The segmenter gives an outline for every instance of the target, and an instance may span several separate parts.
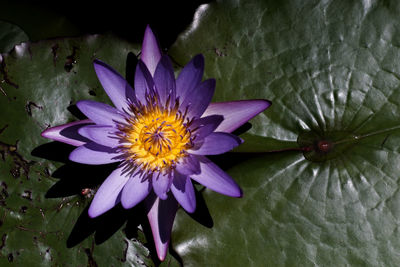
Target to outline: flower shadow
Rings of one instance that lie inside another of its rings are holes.
[[[150,256],[156,267],[161,263],[157,257],[156,249],[154,243],[150,226],[145,212],[144,205],[140,204],[126,211],[120,204],[109,211],[95,219],[88,216],[88,205],[82,212],[78,218],[66,241],[66,247],[71,248],[76,246],[92,235],[94,235],[95,244],[99,245],[106,241],[125,225],[124,232],[128,239],[138,238],[139,225],[141,224],[146,241],[142,244],[150,251]],[[32,150],[31,155],[37,157],[53,161],[64,163],[52,173],[52,177],[58,179],[54,185],[49,188],[45,195],[46,198],[60,198],[79,195],[89,197],[94,196],[94,189],[98,187],[116,167],[118,164],[96,165],[88,165],[80,164],[69,161],[68,156],[75,147],[59,142],[50,142],[39,146]],[[192,214],[186,213],[191,217],[204,226],[210,228],[213,226],[213,221],[201,193],[196,191],[197,207],[196,212]],[[169,254],[173,257],[183,266],[182,260],[170,244]]]

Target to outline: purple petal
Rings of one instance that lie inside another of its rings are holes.
[[[106,104],[90,100],[83,100],[76,103],[80,111],[95,123],[101,125],[105,125],[114,126],[118,122],[124,122],[124,118],[122,114],[116,109]]]
[[[216,155],[221,154],[227,152],[231,150],[242,143],[241,139],[238,137],[229,133],[219,132],[214,132],[209,135],[202,140],[200,145],[197,149],[197,143],[194,149],[189,149],[188,152],[192,154],[199,155]]]
[[[152,231],[154,241],[157,252],[158,257],[162,262],[165,258],[167,253],[174,219],[178,208],[178,204],[174,197],[170,195],[166,200],[162,200],[157,197],[153,196],[145,199],[146,206],[148,211],[147,215]]]
[[[261,112],[268,108],[272,104],[267,100],[241,100],[237,101],[212,103],[208,107],[204,113],[202,117],[213,115],[220,115],[224,116],[223,122],[219,125],[215,131],[226,132],[231,132],[238,128]]]
[[[136,67],[135,78],[134,84],[136,97],[142,104],[146,104],[146,92],[151,92],[154,88],[154,82],[152,76],[144,63],[140,60],[139,61]]]
[[[82,127],[94,123],[89,119],[85,120],[77,121],[57,126],[46,129],[41,134],[42,137],[76,146],[80,146],[85,144],[90,141],[78,133],[78,130]]]
[[[116,159],[114,158],[121,154],[116,153],[115,149],[109,147],[103,146],[93,142],[90,142],[75,149],[71,152],[69,156],[69,160],[80,163],[92,165],[108,164],[111,163],[121,161],[121,159]]]
[[[199,85],[202,79],[203,74],[204,70],[204,59],[203,55],[199,54],[194,57],[182,70],[179,75],[176,81],[176,94],[180,99],[182,103],[189,92],[190,92]]]
[[[215,90],[215,79],[209,79],[199,84],[195,89],[190,92],[180,106],[180,110],[184,113],[187,107],[188,109],[188,118],[196,117],[200,117],[202,115],[209,105]]]
[[[131,177],[124,187],[122,191],[121,200],[122,206],[126,209],[132,208],[133,207],[140,202],[148,195],[152,188],[150,183],[150,179],[146,178],[147,179],[142,179],[139,174],[135,176]]]
[[[129,179],[130,176],[122,174],[122,168],[117,168],[119,169],[114,170],[102,184],[96,193],[94,198],[89,208],[88,213],[91,218],[96,217],[104,213],[112,208],[119,203],[120,199],[120,194],[122,189]]]
[[[116,136],[115,133],[116,129],[114,127],[97,125],[90,125],[82,127],[78,130],[79,134],[101,145],[113,148],[118,146],[119,144],[119,140]]]
[[[145,64],[149,70],[152,76],[153,75],[154,75],[157,65],[161,57],[161,51],[158,44],[157,40],[150,27],[148,26],[147,25],[145,32],[142,46],[141,59]]]
[[[175,99],[175,79],[172,65],[170,60],[168,56],[164,55],[159,62],[155,71],[154,76],[154,81],[156,88],[158,94],[161,102],[161,105],[164,106],[166,102],[168,97],[170,97],[171,103],[176,104],[174,103]]]
[[[231,177],[222,170],[216,165],[204,156],[197,156],[200,162],[201,174],[195,174],[191,175],[191,178],[196,181],[212,190],[222,194],[227,195],[233,197],[242,197],[242,192],[240,188]]]
[[[193,174],[199,174],[200,172],[200,165],[198,160],[197,157],[189,154],[187,156],[183,158],[177,163],[176,167],[176,171],[180,172],[179,173],[187,176]]]
[[[182,175],[176,172],[175,175],[173,182],[171,186],[171,190],[174,196],[179,203],[187,212],[192,213],[195,211],[196,207],[196,199],[194,189],[190,177]]]
[[[160,199],[165,200],[167,197],[167,192],[169,191],[173,178],[172,176],[171,178],[171,174],[161,174],[163,173],[157,174],[155,173],[152,178],[152,183],[154,192],[155,192]]]
[[[95,71],[100,82],[105,91],[117,109],[121,111],[124,110],[128,110],[128,104],[127,97],[132,95],[133,90],[131,87],[123,77],[111,67],[103,62],[99,60],[94,60],[94,65]],[[135,100],[131,99],[131,102]]]
[[[216,128],[220,125],[224,118],[223,116],[219,115],[212,115],[210,116],[204,117],[194,120],[192,124],[190,125],[190,129],[197,140],[201,140],[205,137],[214,132]]]

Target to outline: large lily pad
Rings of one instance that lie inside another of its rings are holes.
[[[94,220],[88,218],[87,208],[93,195],[93,191],[107,176],[115,166],[89,167],[69,162],[66,158],[73,147],[46,140],[40,136],[41,131],[49,127],[76,120],[81,116],[73,105],[80,99],[95,99],[105,102],[109,102],[95,75],[92,62],[95,57],[107,62],[121,72],[125,72],[128,53],[134,53],[129,58],[135,59],[134,55],[138,53],[138,46],[130,44],[112,36],[91,35],[80,38],[58,39],[17,45],[10,54],[1,55],[0,81],[0,107],[2,115],[0,119],[0,150],[1,154],[0,173],[0,234],[1,238],[0,253],[0,264],[13,263],[23,266],[116,266],[128,264],[134,266],[142,265],[153,266],[153,249],[143,233],[148,231],[143,223],[146,215],[137,210],[124,211],[120,206],[109,213]]]
[[[243,137],[248,142],[242,145],[241,152],[266,152],[259,154],[239,154],[229,157],[215,158],[223,163],[228,171],[244,189],[244,199],[233,200],[207,190],[203,193],[215,226],[210,229],[194,222],[184,213],[179,214],[173,233],[173,245],[187,266],[216,266],[222,264],[229,266],[314,266],[397,266],[400,262],[400,237],[399,232],[400,216],[399,180],[400,168],[400,75],[399,22],[400,6],[399,1],[241,1],[225,0],[201,6],[195,16],[193,24],[180,37],[169,52],[181,64],[197,53],[204,53],[206,58],[206,76],[217,78],[216,100],[263,98],[272,99],[272,107],[252,121],[252,129]]]

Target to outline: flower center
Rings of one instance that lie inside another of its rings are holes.
[[[186,118],[177,111],[177,107],[171,110],[161,108],[158,105],[142,107],[140,110],[136,108],[132,108],[133,116],[126,120],[128,122],[120,127],[122,141],[120,147],[124,153],[124,162],[130,169],[135,170],[139,167],[143,172],[166,171],[174,168],[178,160],[186,155],[186,150],[192,146],[191,134],[184,120]]]

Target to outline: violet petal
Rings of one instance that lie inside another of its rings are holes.
[[[214,132],[209,135],[203,139],[200,143],[200,147],[196,148],[198,144],[195,143],[195,147],[193,149],[189,149],[188,152],[192,154],[199,155],[216,155],[224,153],[229,151],[241,144],[242,142],[240,138],[236,136],[229,133],[219,132]]]
[[[71,152],[69,156],[69,160],[79,163],[94,165],[107,164],[120,161],[122,160],[114,158],[121,154],[117,153],[115,149],[109,147],[103,146],[93,142],[91,142],[84,145],[78,147]]]
[[[204,59],[203,55],[199,54],[194,57],[182,70],[178,76],[176,80],[176,93],[177,97],[179,97],[181,102],[183,102],[189,92],[190,92],[199,85],[202,79],[203,74],[204,70]]]
[[[176,168],[176,169],[179,173],[187,176],[193,174],[199,174],[200,172],[200,164],[196,156],[195,156],[188,154],[187,156],[183,158],[177,163]]]
[[[94,123],[90,120],[86,119],[86,120],[77,121],[57,126],[46,129],[41,134],[42,137],[76,146],[80,146],[85,144],[90,141],[78,133],[78,131],[81,127],[92,124]]]
[[[169,174],[158,173],[154,173],[152,179],[152,183],[154,192],[155,192],[160,199],[165,200],[167,197],[167,193],[169,190],[173,179],[173,175]]]
[[[157,252],[158,258],[162,261],[165,259],[167,252],[169,244],[172,228],[175,216],[178,209],[178,204],[174,197],[169,194],[169,196],[166,200],[162,200],[155,196],[156,195],[151,193],[152,197],[147,197],[145,200],[148,212],[147,215],[151,228],[155,245]]]
[[[94,125],[89,125],[87,126],[81,127],[78,131],[79,134],[101,145],[113,148],[118,146],[119,144],[119,140],[116,136],[115,133],[116,129],[115,128],[110,126]]]
[[[76,103],[80,111],[95,123],[101,125],[105,125],[114,126],[118,122],[124,122],[124,118],[122,114],[116,109],[106,104],[90,100],[83,100]]]
[[[121,111],[124,110],[128,110],[128,104],[127,97],[132,95],[133,90],[124,78],[116,71],[110,66],[103,62],[99,60],[94,60],[94,65],[95,71],[100,82],[105,91],[117,109]],[[132,98],[131,101],[135,101]]]
[[[158,63],[161,58],[161,51],[159,47],[158,42],[150,27],[148,26],[147,25],[145,32],[143,42],[142,44],[141,59],[145,64],[149,70],[152,76],[154,74]]]
[[[173,182],[171,186],[171,191],[178,202],[187,212],[192,213],[195,211],[196,207],[196,198],[192,182],[191,181],[190,177],[182,175],[176,172],[175,173],[175,174]]]
[[[211,103],[208,107],[204,113],[202,117],[213,115],[220,115],[224,116],[223,122],[219,125],[215,131],[226,132],[231,132],[238,128],[261,112],[268,108],[271,104],[271,102],[264,100],[240,100],[238,101]]]
[[[154,76],[154,81],[157,92],[162,106],[166,104],[168,96],[170,99],[170,105],[175,103],[175,96],[176,92],[175,83],[175,79],[172,64],[168,56],[164,55],[160,60],[155,71]]]
[[[214,191],[228,196],[235,197],[242,197],[242,192],[240,188],[233,179],[216,165],[207,158],[203,156],[197,156],[200,162],[201,174],[195,174],[191,175],[191,178],[196,181]]]
[[[214,132],[217,127],[221,124],[224,118],[223,116],[219,115],[213,115],[205,117],[204,117],[194,120],[189,129],[191,130],[193,135],[196,139],[194,140],[201,140],[205,137]]]
[[[144,63],[140,60],[139,61],[136,67],[135,78],[134,82],[135,92],[136,97],[142,104],[146,104],[146,93],[151,92],[149,91],[154,90],[154,84],[152,76]]]
[[[185,112],[186,108],[188,109],[188,118],[196,117],[200,117],[208,107],[213,96],[215,90],[215,86],[216,82],[215,79],[209,79],[204,81],[198,85],[195,89],[190,92],[180,106],[181,112]],[[220,114],[215,114],[218,115]]]
[[[118,168],[113,171],[103,183],[97,191],[91,204],[88,211],[89,216],[92,218],[96,217],[104,213],[112,208],[119,203],[121,190],[130,178],[130,176],[122,174],[122,168]]]
[[[122,190],[121,201],[122,206],[126,209],[132,208],[140,202],[151,192],[151,188],[150,179],[146,178],[147,179],[142,179],[139,175],[135,175],[131,177]]]

